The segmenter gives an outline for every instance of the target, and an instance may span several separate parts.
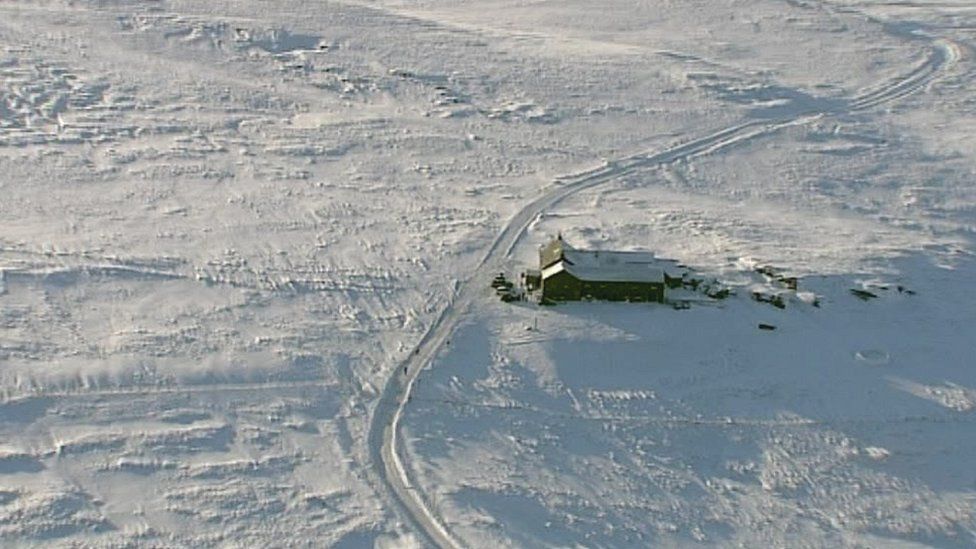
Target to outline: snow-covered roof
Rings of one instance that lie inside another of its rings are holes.
[[[585,251],[566,249],[564,253],[564,259],[542,270],[543,278],[547,278],[559,272],[565,271],[581,280],[613,282],[647,282],[664,283],[664,271],[661,261],[655,258],[652,253],[642,252],[615,252]]]
[[[565,270],[565,262],[559,261],[541,270],[541,272],[543,279],[547,278]]]

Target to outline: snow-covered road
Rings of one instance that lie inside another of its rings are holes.
[[[421,486],[411,481],[404,466],[398,434],[399,424],[414,385],[425,367],[431,363],[456,328],[471,304],[483,292],[487,279],[504,265],[534,218],[573,194],[617,179],[637,169],[664,165],[721,151],[788,126],[802,124],[825,117],[842,115],[870,109],[893,102],[923,90],[959,60],[959,48],[951,41],[933,38],[930,56],[906,73],[852,99],[842,108],[817,112],[799,110],[781,118],[769,120],[753,120],[725,128],[657,152],[642,152],[610,161],[598,168],[561,177],[540,196],[525,206],[509,219],[474,272],[458,285],[440,315],[405,362],[393,370],[374,409],[369,434],[369,450],[374,469],[402,509],[429,542],[441,548],[459,548],[462,544],[451,534],[450,527],[441,520]]]
[[[976,529],[969,461],[976,396],[970,319],[976,159],[972,11],[963,0],[929,5],[839,0],[647,1],[608,8],[591,0],[525,3],[515,0],[264,2],[14,0],[0,4],[0,546],[287,546],[375,547],[885,546],[879,539],[951,545]],[[486,286],[491,276],[531,264],[536,245],[557,232],[581,247],[656,251],[732,288],[730,300],[685,311],[603,304],[543,308],[498,303]],[[800,291],[790,293],[755,271],[762,264],[799,278]],[[785,310],[750,301],[756,290],[788,293]]]

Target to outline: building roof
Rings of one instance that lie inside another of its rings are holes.
[[[572,259],[568,253],[564,259],[542,270],[542,275],[544,279],[564,271],[581,280],[597,282],[633,282],[664,283],[664,270],[656,264],[640,261],[629,262],[623,260],[619,252],[582,252],[574,251]]]
[[[600,282],[665,282],[665,275],[674,278],[681,278],[686,271],[674,261],[655,257],[654,252],[640,251],[615,251],[581,250],[576,249],[563,240],[561,236],[540,247],[540,264],[543,280],[563,270],[580,280]]]

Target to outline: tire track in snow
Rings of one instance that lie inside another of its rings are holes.
[[[719,130],[703,137],[656,152],[644,152],[617,159],[599,167],[559,178],[539,196],[510,218],[492,244],[474,272],[462,284],[456,284],[448,303],[417,346],[415,353],[393,370],[374,409],[368,437],[369,457],[381,481],[417,529],[430,543],[443,547],[459,547],[459,543],[432,510],[429,497],[412,484],[407,474],[398,444],[398,426],[414,383],[424,367],[430,364],[480,293],[485,275],[498,269],[521,241],[529,224],[541,213],[577,193],[614,180],[642,168],[664,165],[717,152],[771,133],[791,125],[804,124],[819,118],[865,111],[897,100],[922,90],[959,59],[959,48],[949,41],[933,41],[935,47],[928,58],[912,71],[873,90],[854,97],[845,108],[825,112],[799,111],[786,118],[750,121]],[[321,380],[290,382],[265,382],[153,387],[40,391],[28,396],[93,397],[141,395],[163,393],[241,391],[251,391],[333,385]],[[405,366],[407,371],[406,377],[399,372]]]
[[[528,226],[538,215],[576,193],[609,182],[641,168],[664,165],[720,151],[792,125],[802,125],[817,119],[859,112],[893,102],[923,89],[958,61],[960,49],[950,41],[933,39],[933,49],[928,59],[909,73],[890,81],[874,90],[853,98],[845,108],[827,111],[798,111],[791,116],[777,119],[748,121],[655,153],[640,153],[611,161],[600,167],[562,177],[508,220],[473,273],[461,284],[456,284],[451,298],[410,356],[393,370],[374,409],[368,436],[369,457],[375,472],[406,516],[429,543],[440,548],[458,548],[462,546],[432,509],[431,498],[411,482],[399,446],[399,424],[415,383],[424,368],[432,363],[438,352],[459,324],[465,313],[477,297],[486,276],[500,268],[523,237]]]
[[[368,438],[370,460],[383,482],[410,519],[430,543],[441,548],[458,548],[462,546],[431,510],[430,498],[415,487],[408,477],[398,445],[399,424],[414,384],[425,366],[432,363],[438,352],[459,324],[465,313],[481,292],[483,279],[487,274],[498,270],[524,236],[526,229],[539,214],[578,192],[603,184],[645,167],[665,165],[718,151],[772,132],[787,126],[806,123],[823,115],[819,113],[789,119],[752,121],[717,131],[701,138],[677,145],[658,153],[641,153],[606,163],[601,167],[560,178],[539,197],[524,207],[507,222],[472,275],[456,288],[446,307],[407,360],[394,369],[383,390],[374,412]]]
[[[862,95],[854,99],[849,105],[849,110],[854,112],[868,109],[889,103],[920,91],[934,81],[938,73],[957,62],[960,57],[960,48],[952,42],[945,40],[937,40],[929,58],[909,74],[877,90]]]

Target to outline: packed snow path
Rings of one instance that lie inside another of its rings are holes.
[[[573,194],[616,179],[640,168],[664,165],[716,152],[792,125],[804,124],[816,119],[859,112],[893,102],[920,91],[953,66],[959,58],[959,48],[951,42],[934,38],[931,53],[925,61],[903,76],[885,83],[870,91],[853,98],[842,107],[827,111],[797,111],[788,116],[772,119],[751,121],[729,127],[659,152],[643,152],[611,161],[598,168],[557,178],[553,186],[510,218],[473,273],[456,287],[450,300],[407,360],[392,371],[373,413],[368,440],[370,459],[376,471],[397,502],[430,544],[444,548],[462,547],[435,513],[428,496],[409,479],[397,444],[399,424],[413,387],[422,370],[432,362],[474,300],[478,297],[490,275],[501,268],[534,218]]]

